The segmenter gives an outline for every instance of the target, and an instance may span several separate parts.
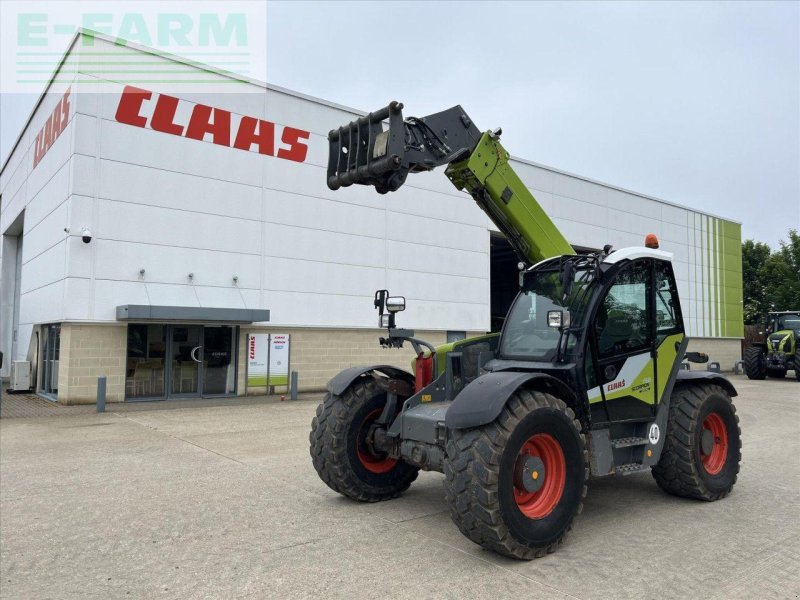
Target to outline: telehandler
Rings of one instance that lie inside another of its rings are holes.
[[[394,349],[410,343],[417,355],[412,373],[386,364],[348,368],[333,378],[311,424],[310,453],[318,475],[331,489],[358,501],[373,502],[396,498],[414,482],[419,469],[444,472],[444,495],[453,521],[465,536],[484,547],[510,557],[529,560],[557,549],[580,512],[590,478],[633,473],[650,469],[658,485],[669,494],[709,501],[725,498],[735,485],[741,457],[740,428],[731,397],[737,394],[730,381],[716,373],[680,369],[683,359],[702,363],[704,356],[689,352],[670,253],[658,249],[655,236],[648,235],[646,246],[578,255],[517,176],[500,141],[501,130],[481,132],[460,106],[422,118],[402,118],[403,104],[396,102],[330,132],[327,183],[331,190],[356,184],[370,185],[383,194],[397,190],[409,174],[447,165],[445,174],[459,190],[466,190],[505,235],[520,259],[519,292],[506,317],[501,333],[465,340],[439,348],[414,337],[413,331],[396,328],[396,314],[405,309],[405,299],[380,289],[374,296],[380,324],[388,333],[379,344]]]

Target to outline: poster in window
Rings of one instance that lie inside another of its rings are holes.
[[[289,379],[290,339],[290,334],[272,333],[270,337],[269,369],[268,376],[268,386],[284,386],[288,385]]]
[[[252,333],[248,335],[247,350],[248,355],[247,372],[247,383],[248,387],[261,387],[267,385],[267,368],[269,344],[269,334],[254,334]]]

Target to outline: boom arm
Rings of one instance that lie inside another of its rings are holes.
[[[421,118],[410,117],[404,120],[402,114],[403,104],[393,101],[388,106],[329,133],[328,187],[333,190],[355,184],[373,185],[380,194],[395,191],[401,187],[409,173],[428,171],[442,165],[448,165],[445,174],[458,189],[467,191],[506,237],[522,261],[531,264],[556,256],[574,254],[573,249],[511,167],[508,153],[499,142],[500,131],[481,133],[460,106]],[[384,130],[384,121],[388,118],[390,127]]]

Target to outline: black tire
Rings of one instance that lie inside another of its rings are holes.
[[[519,390],[509,400],[503,411],[493,423],[473,429],[450,431],[444,463],[445,493],[452,519],[465,536],[483,547],[509,557],[528,560],[553,552],[563,541],[581,510],[589,474],[588,457],[580,425],[571,409],[561,400],[549,394],[537,391]],[[514,472],[518,456],[526,441],[541,433],[547,434],[559,444],[563,453],[565,477],[561,495],[549,514],[537,519],[527,518],[516,502]]]
[[[363,441],[364,431],[363,425],[369,415],[379,414],[386,402],[386,395],[373,380],[357,380],[340,396],[328,393],[318,407],[311,424],[310,451],[314,467],[322,480],[334,491],[358,501],[375,502],[395,498],[405,491],[417,477],[419,469],[399,459],[388,471],[378,473],[367,469],[358,454],[367,451]],[[373,455],[376,460],[383,457]]]
[[[744,369],[748,378],[752,380],[761,380],[765,379],[767,372],[766,362],[763,350],[758,347],[750,347],[745,350],[744,361]]]
[[[665,444],[659,462],[651,470],[658,485],[665,491],[673,495],[709,501],[719,500],[730,493],[737,479],[741,458],[741,434],[734,405],[726,391],[717,385],[707,384],[695,384],[678,386],[672,394]],[[715,442],[714,447],[719,449],[724,461],[715,473],[713,467],[705,465],[701,447],[705,421],[717,414],[727,434],[727,450]]]
[[[794,359],[794,371],[796,380],[800,383],[800,347],[796,353]]]
[[[767,368],[767,375],[772,378],[776,378],[780,379],[785,378],[787,371],[786,369],[779,369]]]

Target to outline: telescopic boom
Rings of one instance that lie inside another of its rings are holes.
[[[481,132],[459,105],[419,119],[415,117],[403,118],[401,102],[391,102],[387,107],[358,119],[329,133],[328,187],[334,190],[354,184],[371,185],[381,194],[399,190],[409,173],[428,171],[446,164],[445,174],[458,189],[468,192],[510,242],[521,261],[529,265],[551,257],[575,254],[571,246],[509,164],[509,154],[500,143],[501,130]]]

